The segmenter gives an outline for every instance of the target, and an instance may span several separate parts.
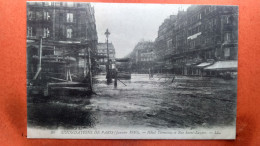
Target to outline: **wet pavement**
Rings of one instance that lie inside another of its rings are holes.
[[[28,100],[28,126],[39,127],[43,127],[53,129],[57,128],[92,127],[139,127],[174,128],[193,127],[200,126],[205,127],[233,125],[235,121],[236,109],[236,80],[226,80],[219,78],[197,77],[177,76],[173,82],[171,76],[163,75],[156,75],[150,79],[148,74],[133,74],[131,80],[121,80],[124,84],[119,81],[116,89],[113,84],[107,85],[104,75],[97,75],[95,82],[94,89],[97,94],[90,97],[50,97],[44,100]]]

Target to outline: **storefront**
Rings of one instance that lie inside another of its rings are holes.
[[[208,75],[213,76],[217,76],[227,78],[236,78],[237,74],[237,68],[238,64],[237,60],[227,60],[225,61],[218,61],[211,65],[204,68],[204,70],[207,74]]]

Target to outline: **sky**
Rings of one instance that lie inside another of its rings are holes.
[[[106,42],[106,37],[104,34],[107,28],[108,28],[111,33],[109,37],[109,42],[112,42],[115,48],[116,54],[116,58],[120,58],[124,57],[132,51],[137,43],[142,40],[149,41],[154,41],[157,36],[158,31],[159,27],[163,22],[168,17],[173,14],[177,14],[179,9],[186,10],[189,5],[160,4],[144,4],[106,3],[93,3],[90,5],[94,6],[95,12],[96,23],[98,35],[98,42]]]

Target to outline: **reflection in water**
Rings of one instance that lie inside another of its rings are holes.
[[[111,85],[109,86],[105,85],[105,76],[99,76],[95,91],[99,94],[92,97],[91,102],[98,110],[93,111],[97,117],[97,126],[101,125],[104,127],[116,126],[127,127],[131,126],[163,128],[174,127],[180,127],[178,128],[202,126],[206,127],[219,126],[233,125],[236,117],[236,80],[224,80],[220,78],[200,77],[177,76],[173,82],[171,76],[164,77],[155,74],[154,78],[149,78],[149,74],[133,74],[131,80],[122,80],[127,86],[119,83],[116,89]]]
[[[68,129],[80,127],[82,128],[89,127],[93,127],[95,122],[94,118],[92,117],[90,109],[85,109],[82,103],[71,104],[59,102],[53,102],[56,100],[46,101],[45,103],[41,102],[35,103],[35,99],[33,103],[28,103],[28,126],[31,126],[42,127],[50,129],[65,128],[70,128]],[[86,99],[81,99],[84,100]]]
[[[233,125],[236,117],[236,80],[225,80],[217,78],[195,77],[177,76],[173,83],[170,78],[163,78],[156,75],[150,79],[148,75],[133,74],[131,80],[122,80],[127,86],[124,85],[119,82],[117,88],[114,88],[113,84],[107,86],[105,76],[96,76],[94,90],[97,94],[90,97],[77,97],[73,96],[55,97],[51,97],[47,99],[40,97],[28,97],[28,126],[50,128],[48,129],[65,128],[69,128],[110,127],[114,126],[119,127],[154,127],[158,128],[179,127],[191,127],[202,126],[206,127],[217,126]]]

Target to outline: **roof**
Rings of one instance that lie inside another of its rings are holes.
[[[238,64],[237,60],[230,60],[226,61],[220,61],[216,62],[212,65],[209,66],[203,69],[207,70],[236,70],[238,65]]]

